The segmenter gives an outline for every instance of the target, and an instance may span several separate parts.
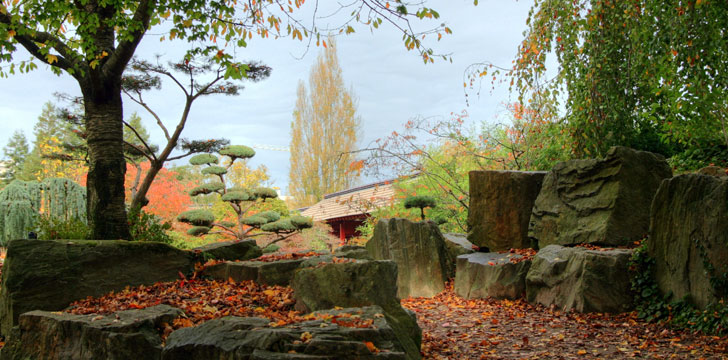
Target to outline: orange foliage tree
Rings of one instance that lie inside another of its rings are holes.
[[[178,172],[163,167],[156,176],[155,179],[146,195],[149,201],[144,210],[148,213],[158,216],[164,220],[171,222],[180,213],[187,210],[192,203],[192,200],[186,190],[191,185],[187,182],[178,180]],[[125,184],[125,188],[127,203],[131,202],[132,185],[138,169],[132,164],[127,163],[127,167]],[[150,162],[144,162],[140,164],[142,173],[146,173],[150,167]]]

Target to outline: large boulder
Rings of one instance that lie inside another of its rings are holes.
[[[356,260],[352,259],[346,262],[324,264],[320,266],[299,269],[295,274],[291,287],[293,288],[296,301],[296,309],[303,312],[317,311],[331,309],[337,307],[362,307],[376,305],[381,307],[389,324],[394,330],[397,337],[407,355],[407,359],[420,359],[421,330],[418,325],[414,313],[406,310],[402,307],[397,296],[397,264],[392,261],[376,261]]]
[[[542,187],[534,205],[529,227],[529,236],[535,239],[540,248],[551,244],[568,245],[588,243],[607,246],[628,245],[645,237],[649,229],[649,214],[651,202],[662,180],[673,176],[670,168],[663,156],[655,154],[623,147],[611,147],[604,159],[573,160],[557,163],[544,179]]]
[[[382,315],[383,309],[377,306],[361,308],[352,308],[324,311],[312,314],[317,319],[280,327],[271,327],[269,319],[255,318],[227,317],[208,321],[196,327],[184,328],[173,332],[167,340],[162,359],[166,360],[189,359],[275,359],[286,360],[303,359],[314,360],[355,359],[406,359],[404,351],[387,319]],[[370,323],[367,327],[343,326],[341,324],[355,321],[361,324]]]
[[[12,330],[12,334],[0,353],[0,360],[51,359],[65,360],[70,359],[96,359],[125,360],[129,359],[150,360],[159,360],[162,353],[162,343],[159,329],[172,322],[183,311],[166,305],[160,305],[144,309],[120,311],[106,316],[98,315],[77,315],[59,312],[33,311],[20,316],[18,326]]]
[[[201,252],[205,258],[209,258],[221,260],[247,260],[259,257],[262,255],[262,250],[256,244],[255,240],[250,239],[248,240],[236,240],[221,242],[217,242],[209,244],[194,249],[192,250]]]
[[[345,245],[338,248],[334,251],[333,256],[337,257],[367,260],[372,260],[371,256],[365,247],[361,246],[351,245]]]
[[[532,248],[533,244],[528,236],[528,227],[533,205],[539,193],[546,172],[502,171],[470,171],[469,176],[470,200],[468,218],[469,229],[468,240],[482,248],[486,248],[493,252],[502,251],[512,248]]]
[[[660,290],[666,294],[671,292],[676,300],[687,296],[689,301],[701,308],[722,298],[728,298],[728,285],[723,277],[728,273],[728,178],[694,174],[686,174],[663,181],[652,203],[650,236],[648,240],[648,252],[655,260],[655,276]]]
[[[457,268],[454,287],[456,293],[466,299],[491,297],[498,299],[515,299],[524,297],[526,290],[526,276],[531,264],[531,259],[524,259],[522,255],[506,253],[484,253],[478,252],[457,257]]]
[[[445,244],[451,259],[455,259],[461,255],[474,253],[474,245],[467,238],[467,234],[455,233],[442,233],[445,240]]]
[[[548,306],[553,304],[562,309],[583,312],[600,312],[617,313],[629,311],[632,307],[633,300],[629,272],[629,263],[633,250],[628,249],[590,250],[579,247],[572,248],[555,245],[549,245],[539,251],[534,257],[526,278],[527,298],[529,302],[542,304]]]
[[[381,260],[392,260],[398,265],[398,296],[402,298],[413,296],[432,297],[444,290],[446,281],[454,276],[455,267],[454,260],[448,251],[442,234],[436,224],[432,222],[414,222],[400,218],[381,219],[375,227],[373,237],[366,243],[366,248],[374,259]]]
[[[180,273],[189,274],[193,272],[195,263],[199,260],[195,253],[181,250],[162,243],[119,241],[63,241],[15,240],[10,242],[2,273],[2,282],[0,290],[0,333],[6,336],[17,322],[20,314],[34,310],[58,311],[68,306],[71,302],[91,296],[96,297],[112,291],[119,291],[128,286],[146,285],[178,279]]]
[[[203,271],[203,275],[209,276],[214,279],[221,280],[225,280],[232,279],[237,282],[252,280],[259,284],[288,286],[295,272],[306,259],[300,258],[301,259],[281,260],[269,262],[255,261],[225,262],[220,263],[206,267]]]

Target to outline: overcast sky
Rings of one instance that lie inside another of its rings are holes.
[[[472,92],[467,106],[463,86],[465,69],[469,64],[486,61],[509,68],[525,28],[525,20],[532,1],[497,0],[483,1],[476,7],[471,0],[439,0],[428,2],[442,16],[437,22],[445,22],[454,33],[432,44],[440,53],[452,53],[452,63],[441,60],[425,65],[417,53],[405,50],[401,36],[389,28],[372,33],[360,26],[355,34],[338,37],[338,53],[345,83],[352,88],[359,101],[358,113],[362,120],[362,137],[358,143],[361,148],[373,140],[401,130],[407,120],[416,116],[445,116],[466,110],[473,122],[507,121],[503,104],[510,100],[505,86],[494,91],[483,91],[478,97]],[[259,60],[273,68],[270,78],[255,84],[247,83],[239,96],[229,97],[220,95],[203,98],[195,102],[183,136],[191,139],[228,138],[234,144],[288,146],[290,141],[290,128],[299,80],[307,81],[310,69],[319,51],[315,46],[306,51],[305,43],[288,39],[251,41],[247,48],[238,50],[238,55],[247,60]],[[0,80],[0,145],[4,146],[16,128],[23,131],[32,142],[32,129],[44,103],[55,100],[53,92],[64,92],[79,96],[78,84],[68,75],[54,76],[44,64],[31,74],[18,74]],[[179,89],[167,84],[163,89],[146,96],[147,102],[160,113],[169,128],[178,120],[184,100]],[[258,149],[252,164],[266,163],[274,185],[287,192],[289,161],[287,152]],[[149,59],[159,53],[169,60],[173,60],[185,49],[181,46],[169,47],[169,43],[160,43],[157,35],[145,37],[137,53],[139,57]],[[163,136],[150,117],[129,100],[124,99],[126,117],[135,111],[141,115],[154,143],[162,144]],[[17,53],[16,60],[28,55]]]

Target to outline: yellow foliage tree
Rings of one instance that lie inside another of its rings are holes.
[[[349,153],[356,149],[357,137],[360,126],[360,119],[356,113],[357,103],[352,90],[345,88],[336,50],[336,44],[333,38],[328,38],[327,47],[322,50],[310,72],[308,93],[303,81],[299,82],[296,102],[291,129],[292,137],[291,144],[289,192],[293,198],[296,206],[308,206],[322,199],[325,194],[349,188],[354,181],[355,174],[347,170],[354,157]]]

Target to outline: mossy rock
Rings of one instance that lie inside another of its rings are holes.
[[[255,155],[255,151],[251,148],[247,146],[243,145],[229,145],[220,150],[219,154],[233,158],[233,159],[238,158],[245,159],[253,157]]]
[[[190,210],[184,212],[177,217],[177,220],[186,223],[198,226],[203,226],[210,227],[214,221],[214,214],[208,210],[198,209]]]
[[[64,309],[73,301],[84,299],[89,296],[97,297],[112,291],[120,291],[129,286],[147,285],[179,279],[179,273],[190,274],[194,271],[194,264],[202,259],[193,252],[178,249],[166,244],[154,242],[135,242],[119,240],[106,240],[102,241],[86,240],[62,241],[36,240],[13,240],[9,243],[6,260],[3,267],[0,294],[0,334],[8,336],[12,327],[17,324],[19,315],[34,310],[57,311]]]
[[[195,226],[187,230],[187,234],[193,236],[199,236],[207,234],[211,229],[210,227],[204,226]]]
[[[194,156],[189,159],[189,163],[193,165],[194,165],[217,164],[219,161],[218,157],[214,155],[206,153],[202,153],[204,154],[199,154]]]
[[[223,175],[227,173],[228,171],[225,167],[219,166],[210,166],[201,170],[201,173],[207,175]]]
[[[210,257],[221,260],[242,261],[256,258],[262,255],[262,250],[256,244],[255,240],[234,240],[230,241],[213,243],[193,249],[199,251],[206,257]]]
[[[202,194],[208,194],[219,191],[225,188],[224,184],[220,182],[214,182],[212,183],[208,183],[202,184],[196,187],[189,191],[189,196],[196,196]]]
[[[254,196],[253,198],[250,193],[246,191],[228,191],[227,193],[223,194],[221,198],[223,201],[230,202],[238,202],[254,200]]]

